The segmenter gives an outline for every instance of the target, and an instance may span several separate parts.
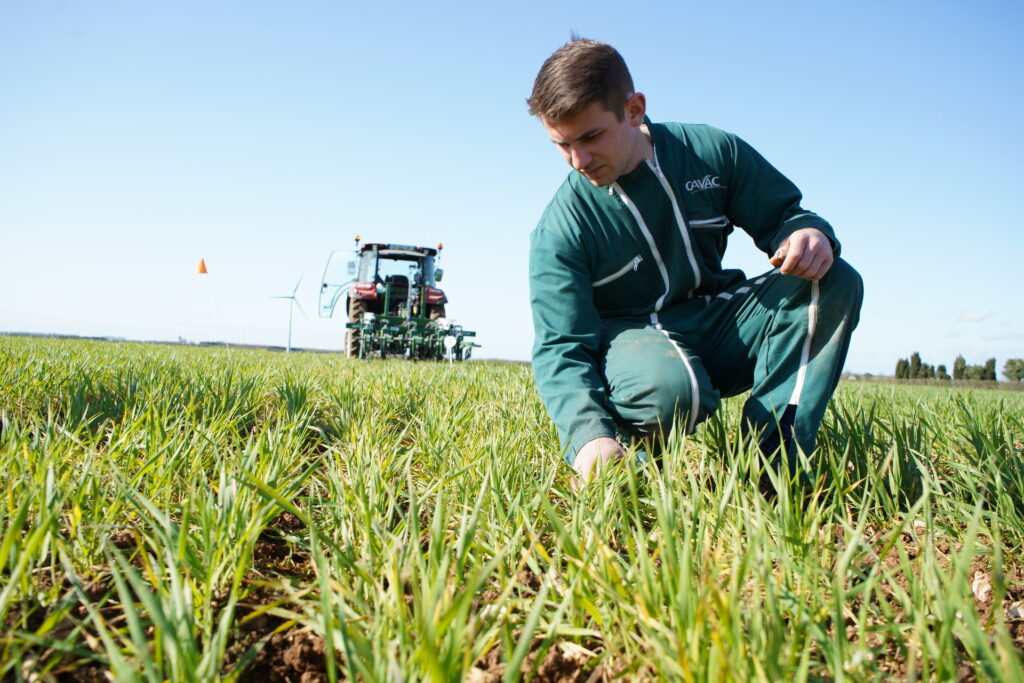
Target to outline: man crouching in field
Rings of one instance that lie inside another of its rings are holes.
[[[530,277],[534,327],[533,366],[540,395],[559,432],[566,459],[585,483],[597,466],[624,455],[622,437],[658,442],[673,425],[689,433],[718,408],[720,398],[753,390],[743,409],[743,427],[760,437],[761,450],[770,458],[796,446],[810,454],[827,404],[838,382],[863,298],[859,273],[838,257],[840,246],[831,226],[821,217],[800,207],[799,189],[739,137],[705,125],[649,122],[644,94],[636,92],[627,66],[615,48],[599,42],[576,38],[546,59],[527,102],[573,171],[561,185],[531,236]],[[750,235],[775,269],[748,281],[741,271],[721,268],[726,242],[735,225]]]

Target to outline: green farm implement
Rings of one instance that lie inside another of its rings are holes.
[[[356,237],[356,252],[333,251],[326,265],[320,291],[319,312],[321,317],[332,318],[343,294],[348,321],[346,325],[346,352],[349,357],[368,358],[397,357],[424,360],[465,360],[471,356],[475,334],[445,317],[447,297],[436,285],[442,278],[443,270],[436,266],[442,245],[436,248],[377,243],[360,244],[360,238]]]

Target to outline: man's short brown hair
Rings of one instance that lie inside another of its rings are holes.
[[[605,109],[614,113],[619,120],[623,120],[626,101],[634,92],[633,80],[621,55],[610,45],[589,39],[573,37],[570,41],[553,53],[543,64],[536,78],[531,96],[527,101],[530,113],[552,123],[558,123],[577,114],[593,102],[600,102]]]

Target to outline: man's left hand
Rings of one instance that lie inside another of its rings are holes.
[[[793,232],[779,247],[776,252],[769,260],[772,265],[780,268],[782,274],[795,276],[814,281],[819,280],[828,272],[834,260],[832,244],[828,237],[816,228],[804,228]]]

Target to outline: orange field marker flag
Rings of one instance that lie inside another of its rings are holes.
[[[209,274],[205,262],[205,261],[202,257],[199,261],[197,268],[197,274]]]

